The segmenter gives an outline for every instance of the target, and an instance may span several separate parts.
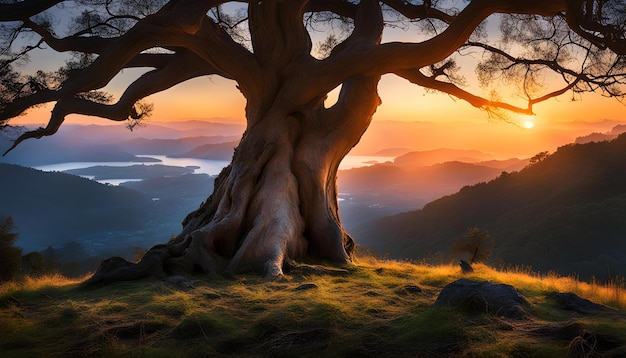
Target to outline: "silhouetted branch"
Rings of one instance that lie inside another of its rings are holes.
[[[43,11],[52,7],[57,4],[64,2],[64,0],[24,0],[22,1],[17,1],[8,4],[0,3],[0,21],[17,21],[31,17],[38,14]]]

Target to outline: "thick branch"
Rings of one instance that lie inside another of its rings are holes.
[[[442,61],[451,55],[468,40],[477,27],[481,23],[490,15],[498,13],[510,13],[533,14],[548,16],[552,16],[566,9],[564,0],[528,0],[524,1],[493,0],[489,1],[473,1],[465,8],[459,14],[442,33],[430,39],[416,44],[396,43],[384,44],[374,52],[381,52],[373,54],[373,58],[380,61],[379,68],[389,71],[394,71],[398,69],[419,68]]]
[[[404,78],[413,83],[427,88],[436,90],[454,96],[467,102],[477,108],[488,110],[496,108],[503,109],[522,114],[533,115],[533,105],[561,95],[571,89],[580,81],[580,77],[566,86],[560,89],[537,98],[528,98],[528,106],[524,108],[516,106],[503,102],[489,100],[471,93],[460,88],[452,83],[437,80],[433,77],[426,76],[418,70],[405,70],[396,72],[397,75]]]
[[[445,60],[467,41],[478,25],[490,15],[497,13],[531,13],[541,15],[550,16],[566,9],[565,0],[554,0],[544,1],[538,0],[518,1],[496,0],[472,1],[452,21],[446,30],[431,39],[417,43],[394,42],[377,45],[372,43],[356,41],[342,51],[335,51],[329,57],[322,61],[316,72],[311,74],[316,78],[328,78],[328,83],[318,82],[321,91],[333,88],[347,78],[357,75],[374,76],[401,71],[414,68],[421,68]]]
[[[17,21],[31,17],[40,13],[41,12],[50,8],[57,4],[64,2],[64,0],[24,0],[6,4],[0,4],[0,21]]]
[[[132,118],[141,117],[143,114],[137,112],[134,106],[137,101],[150,95],[172,87],[189,79],[205,75],[215,74],[214,70],[201,59],[192,53],[187,52],[171,56],[169,63],[163,68],[147,72],[132,83],[123,94],[118,102],[111,105],[92,102],[81,98],[62,98],[59,92],[49,91],[41,92],[25,98],[21,101],[16,101],[12,105],[21,104],[27,108],[33,105],[28,102],[29,98],[32,102],[36,98],[42,102],[58,101],[53,110],[49,121],[46,127],[24,133],[14,141],[13,145],[3,154],[5,155],[12,150],[23,141],[32,138],[39,138],[56,134],[68,114],[80,114],[105,118],[115,121],[122,121]]]
[[[255,56],[265,67],[280,68],[294,58],[310,56],[312,42],[302,20],[307,5],[310,0],[292,0],[288,1],[271,0],[267,1],[252,1],[249,6],[249,23],[251,38]]]
[[[412,4],[406,1],[396,0],[383,0],[381,2],[387,5],[409,19],[413,20],[430,18],[428,19],[437,19],[446,23],[450,23],[456,18],[452,15],[439,10],[432,7],[431,1],[426,0],[421,4]]]
[[[101,53],[112,43],[117,39],[111,38],[92,37],[72,36],[61,38],[56,37],[42,26],[29,19],[24,19],[23,21],[25,26],[31,29],[43,38],[43,40],[54,50],[60,52],[74,51],[86,53],[93,53],[97,54]]]
[[[568,2],[568,7],[566,15],[566,20],[570,28],[580,36],[599,48],[604,49],[608,48],[619,55],[626,55],[626,34],[624,31],[624,23],[618,26],[612,25],[604,25],[600,23],[601,20],[602,8],[605,4],[601,1],[595,5],[598,9],[597,11],[598,17],[593,10],[594,4],[594,0],[573,0]]]

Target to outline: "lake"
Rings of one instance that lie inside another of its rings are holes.
[[[194,173],[199,174],[218,175],[221,170],[230,163],[230,161],[220,160],[210,160],[190,158],[171,158],[164,155],[138,155],[139,158],[154,158],[161,161],[141,163],[148,166],[158,164],[183,167],[192,167],[196,168]],[[59,172],[74,169],[85,168],[95,166],[128,166],[138,164],[137,162],[66,162],[39,166],[33,168],[45,171],[55,171]],[[379,156],[353,156],[347,155],[340,165],[339,170],[345,170],[360,167],[370,166],[377,163],[383,163],[388,161],[392,161],[395,157]],[[125,179],[112,179],[98,180],[98,182],[106,184],[117,185],[123,182],[132,181],[138,181],[141,179],[130,178]],[[93,177],[84,176],[92,180]]]

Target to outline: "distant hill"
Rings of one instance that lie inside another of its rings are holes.
[[[360,225],[375,218],[391,215],[420,208],[425,204],[440,197],[454,193],[465,186],[494,179],[504,171],[516,171],[526,166],[529,160],[512,159],[504,161],[491,161],[476,163],[448,162],[422,167],[404,166],[389,162],[370,166],[340,171],[338,175],[338,186],[340,193],[340,200],[339,204],[344,225],[350,232]]]
[[[64,125],[55,136],[46,137],[36,140],[26,140],[5,157],[0,157],[0,163],[16,164],[26,166],[36,166],[66,162],[141,162],[146,160],[135,156],[135,154],[155,154],[172,155],[184,153],[204,144],[232,142],[239,139],[244,129],[244,125],[196,121],[184,121],[180,122],[169,122],[149,123],[145,127],[141,127],[131,131],[123,125]],[[19,134],[18,131],[2,130],[0,134],[0,154],[8,149]]]
[[[127,182],[117,186],[107,185],[73,175],[57,172],[46,172],[14,165],[0,164],[0,185],[3,189],[0,205],[0,216],[13,216],[19,238],[16,244],[26,252],[43,250],[49,246],[59,248],[70,242],[78,242],[91,254],[99,257],[122,256],[132,252],[129,248],[139,246],[145,248],[167,241],[171,235],[179,232],[184,217],[202,203],[213,190],[213,177],[205,174],[188,174],[165,177],[156,177],[137,182]]]
[[[195,169],[190,167],[171,166],[158,164],[152,165],[113,166],[106,166],[102,165],[76,169],[64,170],[65,173],[76,175],[93,177],[94,180],[117,179],[144,179],[168,176],[179,176],[185,174],[189,174],[193,173]]]
[[[126,188],[105,185],[86,179],[72,175],[56,172],[46,172],[14,165],[0,164],[0,185],[3,189],[2,198],[0,202],[0,214],[13,217],[19,237],[16,245],[24,248],[25,252],[44,249],[48,246],[57,246],[66,242],[78,240],[97,232],[127,231],[138,230],[151,220],[153,213],[150,209],[152,204],[149,199],[137,192]]]
[[[168,155],[176,155],[187,152],[201,145],[229,142],[237,140],[238,136],[212,136],[208,137],[204,136],[173,139],[161,139],[137,138],[118,144],[119,147],[130,153],[141,155],[151,154]]]
[[[416,151],[410,152],[395,158],[394,163],[406,167],[421,167],[448,162],[455,161],[469,163],[473,163],[490,160],[494,159],[493,155],[474,150],[464,150],[445,148],[422,151]]]
[[[380,150],[375,153],[376,156],[380,156],[397,157],[408,153],[414,151],[408,148],[386,148]]]
[[[212,144],[207,144],[199,146],[187,152],[174,155],[170,155],[170,157],[175,158],[194,158],[198,159],[221,160],[231,160],[234,152],[235,147],[237,147],[239,141],[233,141],[229,142]]]
[[[422,209],[376,220],[361,226],[352,232],[359,243],[380,252],[385,252],[396,258],[419,259],[448,251],[453,241],[463,235],[468,228],[476,226],[490,232],[495,242],[493,261],[515,265],[531,265],[533,269],[543,272],[554,270],[562,274],[575,272],[585,278],[591,277],[606,278],[610,275],[626,275],[626,178],[626,134],[612,141],[563,146],[543,160],[517,173],[504,173],[490,182],[465,187],[455,194],[444,197],[425,205]]]
[[[613,127],[611,131],[604,133],[599,133],[595,132],[588,135],[582,136],[576,138],[575,143],[579,144],[583,144],[591,142],[605,141],[614,139],[618,136],[626,131],[626,125],[618,125]]]

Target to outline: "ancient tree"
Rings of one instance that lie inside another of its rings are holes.
[[[321,260],[341,265],[351,263],[355,242],[342,226],[337,203],[336,175],[340,161],[361,138],[381,102],[376,89],[382,75],[396,75],[426,89],[441,91],[497,115],[501,110],[532,114],[534,104],[565,93],[597,92],[622,99],[626,60],[626,10],[622,0],[457,0],[273,0],[251,1],[192,0],[70,0],[0,0],[2,28],[0,119],[4,124],[32,107],[46,103],[54,104],[47,126],[21,134],[14,143],[55,134],[68,114],[97,116],[134,125],[150,114],[151,106],[142,99],[195,77],[217,75],[234,81],[246,101],[247,128],[229,166],[216,179],[214,192],[198,209],[185,217],[180,235],[167,244],[154,246],[137,265],[115,258],[105,261],[90,282],[96,282],[181,272],[230,273],[258,270],[273,278],[302,260]],[[42,48],[73,55],[66,65],[54,72],[28,71],[21,64],[30,51]],[[524,100],[522,104],[467,87],[464,76],[475,73],[483,88],[514,85]],[[117,96],[101,91],[114,76],[126,68],[148,69]],[[406,27],[407,42],[384,42],[385,32],[398,27]],[[460,71],[467,55],[479,60],[476,71]],[[340,86],[338,102],[325,106],[327,94]],[[55,19],[56,14],[74,14],[72,21]]]

